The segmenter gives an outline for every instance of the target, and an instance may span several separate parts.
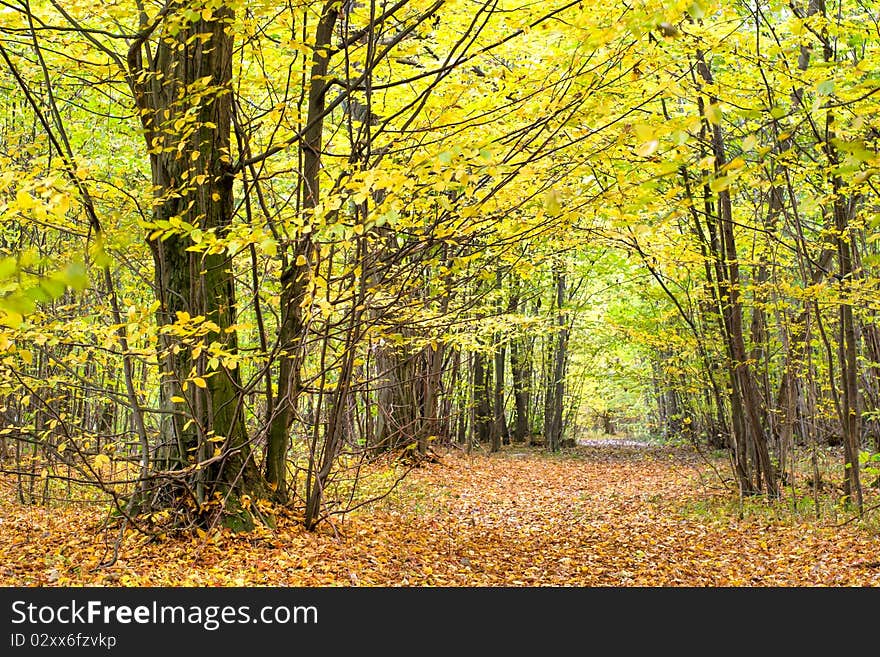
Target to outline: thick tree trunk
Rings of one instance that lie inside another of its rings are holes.
[[[378,347],[375,356],[377,389],[377,423],[373,451],[377,453],[408,446],[414,442],[418,443],[427,439],[426,397],[426,387],[430,386],[428,369],[431,358],[431,346],[411,354],[409,347],[384,344]],[[435,407],[436,398],[429,401]]]
[[[233,178],[230,173],[232,51],[233,45],[229,24],[234,18],[232,10],[221,6],[208,20],[181,18],[180,32],[159,34],[151,50],[149,43],[136,43],[129,52],[130,81],[141,116],[149,152],[154,190],[153,226],[147,238],[155,266],[160,331],[161,405],[164,413],[158,467],[170,471],[160,492],[163,504],[194,504],[197,516],[214,503],[218,492],[227,500],[227,512],[249,527],[251,517],[245,508],[236,508],[238,493],[262,491],[262,480],[254,464],[244,422],[241,388],[237,370],[221,366],[209,367],[207,345],[218,343],[224,352],[234,355],[237,349],[235,326],[236,306],[232,263],[226,252],[199,249],[203,236],[210,232],[222,241],[233,217]]]

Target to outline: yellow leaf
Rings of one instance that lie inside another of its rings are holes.
[[[170,400],[174,403],[185,403],[185,398],[178,396],[172,396]]]
[[[104,454],[99,454],[95,456],[93,464],[95,469],[99,469],[110,464],[110,460],[108,456]]]
[[[648,157],[653,154],[656,150],[659,144],[658,140],[651,140],[641,144],[635,151],[638,156],[644,157]]]
[[[722,176],[715,179],[710,182],[710,189],[714,192],[718,192],[726,190],[730,185],[731,181],[730,177],[726,176]]]
[[[548,215],[557,216],[561,211],[561,206],[558,192],[554,189],[549,189],[545,198],[545,209]]]
[[[69,195],[57,193],[51,197],[52,206],[51,210],[56,217],[64,217],[70,208],[70,200]]]
[[[297,258],[296,262],[296,266],[302,266],[306,265],[308,261],[304,255],[299,255]]]
[[[721,122],[722,114],[720,106],[718,103],[714,103],[706,105],[705,110],[705,118],[711,123],[718,126]]]
[[[16,203],[21,210],[27,210],[34,207],[35,201],[27,191],[19,190],[16,194]]]
[[[648,142],[654,140],[657,132],[653,126],[646,124],[637,124],[633,126],[633,130],[637,138],[638,139],[643,142]]]
[[[30,351],[24,350],[20,350],[19,353],[22,359],[26,364],[30,365],[33,361],[33,357]]]
[[[23,316],[19,313],[3,308],[0,309],[4,314],[0,316],[0,326],[5,326],[11,328],[16,329],[23,323]]]
[[[197,386],[201,388],[206,388],[207,384],[204,378],[200,377],[196,377],[194,378],[193,379],[193,383]]]

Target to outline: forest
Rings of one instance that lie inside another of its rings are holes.
[[[119,586],[880,586],[880,224],[880,2],[865,0],[297,0],[1,0],[0,16],[0,584],[20,586],[114,585]]]

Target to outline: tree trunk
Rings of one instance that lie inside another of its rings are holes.
[[[478,444],[484,444],[490,441],[492,432],[493,417],[492,413],[491,378],[486,362],[486,357],[481,351],[475,351],[473,355],[473,374],[474,378],[473,387],[474,420],[472,430]]]
[[[313,246],[310,231],[296,238],[291,254],[287,255],[281,278],[282,289],[280,303],[282,317],[278,335],[279,357],[278,391],[269,428],[266,463],[266,478],[280,502],[286,500],[286,461],[290,440],[290,431],[302,385],[303,346],[306,328],[305,311],[302,304],[309,280]],[[306,214],[315,208],[320,198],[320,173],[323,136],[323,116],[326,104],[327,73],[330,59],[329,50],[339,12],[337,3],[329,2],[325,5],[315,33],[315,43],[309,82],[308,103],[302,151],[303,167],[300,189],[301,209]]]
[[[510,435],[506,417],[504,396],[506,348],[501,342],[501,335],[496,335],[494,348],[493,405],[493,413],[492,444],[491,451],[496,452],[500,450],[502,444],[506,445],[510,443]],[[500,315],[502,306],[500,293],[502,286],[502,272],[499,268],[496,272],[496,289],[499,294],[497,307]]]
[[[551,339],[551,350],[547,386],[545,395],[544,430],[545,447],[550,451],[556,451],[560,448],[563,428],[562,423],[564,404],[565,378],[565,368],[567,360],[568,334],[567,320],[564,308],[566,297],[566,277],[561,267],[558,263],[554,268],[555,294],[555,331]]]
[[[853,269],[847,199],[840,191],[843,183],[835,175],[834,182],[835,195],[834,209],[838,258],[838,271],[844,297],[839,307],[839,362],[841,370],[842,404],[841,414],[844,448],[844,493],[848,501],[854,503],[860,515],[863,510],[863,494],[860,479],[861,417],[859,407],[857,340],[852,298],[855,294],[855,273]]]
[[[863,513],[863,493],[860,480],[861,417],[859,407],[857,336],[852,299],[856,291],[856,279],[858,274],[853,265],[854,233],[851,225],[852,213],[851,198],[846,195],[844,181],[837,171],[841,164],[841,158],[837,149],[834,110],[830,107],[826,110],[824,137],[822,144],[829,166],[833,202],[834,242],[837,251],[838,275],[842,298],[839,307],[838,359],[841,370],[842,399],[839,409],[844,448],[844,493],[848,502],[854,503],[860,515]],[[815,33],[821,43],[825,63],[833,63],[837,56],[837,48],[828,32],[827,27],[823,27]],[[807,10],[810,15],[819,13],[825,18],[826,6],[822,0],[811,0]],[[808,61],[810,51],[803,49],[801,55],[803,61]]]
[[[529,416],[530,404],[531,356],[524,338],[516,336],[511,340],[509,348],[510,352],[511,378],[513,387],[515,411],[515,417],[513,443],[525,443],[529,438],[530,430],[530,420]],[[516,310],[519,305],[518,295],[511,298],[511,306]]]
[[[262,480],[254,464],[244,422],[239,371],[222,366],[210,367],[205,347],[217,342],[227,354],[234,355],[237,349],[233,264],[224,251],[199,248],[203,236],[210,232],[222,241],[233,217],[233,178],[230,174],[231,95],[233,38],[228,27],[235,17],[231,8],[219,7],[209,20],[180,17],[180,31],[172,35],[159,27],[155,44],[137,41],[128,54],[130,81],[142,120],[149,154],[154,188],[153,224],[147,239],[154,261],[156,293],[159,303],[156,320],[160,326],[161,405],[163,412],[160,452],[156,465],[170,471],[160,489],[161,504],[194,504],[194,513],[204,518],[204,508],[210,509],[220,492],[232,527],[250,527],[250,512],[237,502],[240,493],[262,491]]]
[[[712,253],[715,263],[718,297],[721,302],[721,322],[729,359],[728,369],[731,391],[731,408],[734,431],[735,464],[741,487],[745,493],[759,492],[766,487],[768,494],[775,497],[778,493],[777,478],[770,456],[766,430],[767,422],[765,405],[748,359],[743,327],[743,309],[740,295],[741,283],[730,190],[718,190],[717,225],[717,241]],[[726,163],[726,152],[723,132],[720,124],[714,121],[708,128],[716,175],[720,176]],[[697,52],[697,72],[705,84],[712,85],[713,79],[702,52]],[[703,115],[707,115],[702,97],[698,101]],[[710,93],[709,104],[718,102]]]

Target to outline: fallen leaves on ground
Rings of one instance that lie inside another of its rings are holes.
[[[505,451],[495,454],[452,452],[411,472],[401,485],[378,502],[341,517],[316,532],[306,532],[295,518],[280,516],[276,528],[235,535],[225,531],[194,538],[149,542],[133,531],[126,534],[113,565],[101,568],[113,554],[118,532],[101,529],[104,515],[97,508],[80,506],[24,507],[5,500],[0,525],[0,584],[7,586],[525,586],[663,586],[667,587],[880,586],[880,538],[874,525],[789,515],[717,513],[732,496],[709,463],[684,450],[610,444],[579,448],[553,457],[534,450]]]

